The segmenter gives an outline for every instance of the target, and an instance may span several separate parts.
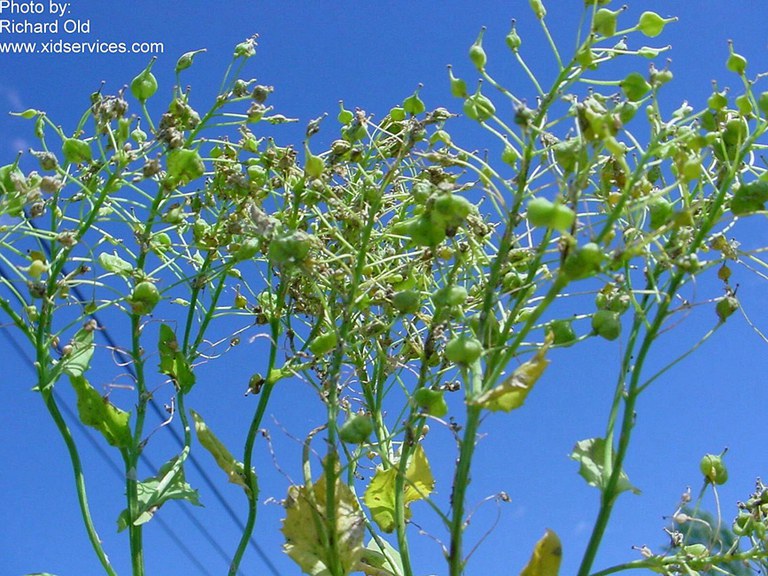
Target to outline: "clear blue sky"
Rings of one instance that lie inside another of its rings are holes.
[[[90,34],[29,36],[0,33],[0,42],[63,39],[165,43],[154,70],[166,95],[171,87],[175,62],[183,52],[207,47],[184,77],[202,101],[213,96],[236,43],[257,32],[260,36],[258,52],[245,74],[277,88],[270,101],[279,113],[302,119],[297,128],[280,126],[273,131],[279,143],[299,143],[306,121],[328,111],[335,115],[338,100],[382,116],[421,83],[426,104],[460,110],[460,103],[449,95],[445,65],[449,63],[466,79],[475,78],[465,53],[482,25],[488,26],[485,43],[491,70],[515,89],[517,72],[503,44],[512,17],[517,18],[525,58],[540,70],[553,70],[550,57],[526,1],[315,2],[153,2],[146,0],[74,1],[66,18],[90,20]],[[768,453],[764,446],[766,347],[738,316],[690,361],[666,374],[640,401],[635,443],[625,468],[644,495],[622,497],[596,567],[636,558],[631,545],[663,545],[662,515],[671,513],[686,485],[699,488],[698,458],[727,446],[731,481],[720,490],[725,519],[733,517],[735,502],[748,496],[756,476],[768,477]],[[471,493],[476,499],[505,490],[513,500],[501,507],[502,519],[470,563],[468,574],[518,574],[536,540],[548,526],[559,533],[564,543],[563,575],[574,573],[597,509],[598,492],[584,484],[568,454],[577,440],[602,434],[621,350],[619,343],[596,342],[554,354],[551,367],[524,408],[510,416],[491,415],[485,422],[486,437],[478,452]],[[32,386],[32,373],[4,338],[0,342],[0,500],[5,521],[0,524],[0,574],[14,576],[41,570],[64,576],[100,573],[80,522],[69,464],[61,441]],[[670,44],[675,81],[665,90],[666,106],[676,108],[684,98],[698,109],[711,91],[711,79],[736,87],[738,79],[724,70],[729,37],[749,60],[751,70],[768,70],[765,6],[758,2],[636,0],[621,21],[632,22],[646,8],[681,18],[650,45]],[[54,121],[71,130],[103,80],[108,94],[125,84],[146,65],[148,55],[0,54],[0,110],[44,109]],[[223,361],[203,367],[191,403],[236,454],[255,403],[241,395],[258,359],[244,346]],[[208,570],[201,572],[154,521],[146,531],[148,573],[155,575],[223,574],[227,564],[173,503],[160,514]],[[312,395],[298,382],[288,382],[276,394],[268,421],[281,467],[298,479],[299,445],[288,434],[301,438],[320,421],[307,407]],[[118,572],[128,574],[127,537],[114,531],[123,484],[91,448],[85,446],[86,475],[97,526]],[[192,468],[187,479],[199,489],[205,508],[191,510],[229,555],[240,533]],[[298,568],[281,551],[280,506],[268,503],[261,508],[256,538],[281,575],[299,574]],[[31,124],[0,113],[0,165],[33,145]],[[548,1],[550,26],[563,47],[572,46],[581,2]],[[764,304],[765,286],[742,269],[735,269],[741,301],[757,325],[768,328]],[[658,354],[694,339],[714,323],[712,307],[695,311],[687,324],[674,331]],[[262,445],[256,450],[263,496],[283,497],[287,483]],[[202,452],[197,457],[242,519],[244,500]],[[425,573],[441,573],[438,548],[428,539],[415,537]],[[454,139],[471,149],[488,141],[472,126],[459,120],[453,129]],[[470,543],[483,534],[494,519],[495,509],[487,504],[473,521]],[[149,450],[156,464],[173,455],[173,442],[159,432]],[[257,554],[250,550],[242,569],[248,575],[269,573]],[[439,468],[437,454],[444,448],[435,440],[433,465]],[[0,18],[23,20],[25,16],[0,12]],[[451,488],[446,481],[436,489],[445,496]],[[753,225],[755,237],[767,237]],[[329,129],[318,138],[333,138]]]

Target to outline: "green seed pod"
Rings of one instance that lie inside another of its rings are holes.
[[[551,228],[558,231],[563,232],[570,230],[575,221],[576,215],[570,208],[561,204],[555,204],[544,198],[538,197],[529,201],[527,208],[527,218],[531,225]]]
[[[343,442],[349,444],[361,444],[367,441],[372,432],[374,427],[372,419],[369,415],[354,414],[342,426],[339,430],[339,439]]]
[[[354,113],[344,108],[343,100],[339,100],[339,105],[340,111],[337,117],[338,122],[343,125],[347,125],[353,121],[354,117]]]
[[[453,308],[451,307],[461,306],[468,299],[468,292],[465,287],[454,285],[446,286],[436,291],[432,298],[433,301],[436,306],[446,307]]]
[[[418,246],[434,247],[441,243],[446,237],[446,231],[445,227],[433,221],[428,214],[423,214],[408,224],[408,233],[413,243]]]
[[[605,8],[601,8],[595,13],[593,21],[593,28],[594,32],[602,36],[607,37],[614,36],[616,32],[618,16],[622,11],[621,9],[614,11]]]
[[[604,259],[604,255],[599,245],[593,242],[588,242],[581,247],[570,252],[563,263],[562,271],[569,279],[574,280],[587,278],[596,274],[600,271],[601,266]]]
[[[322,356],[335,349],[338,341],[335,330],[329,330],[328,332],[322,333],[314,337],[308,348],[316,357]]]
[[[735,312],[739,309],[739,303],[736,297],[731,294],[719,300],[716,305],[716,313],[720,321],[723,322]]]
[[[412,314],[418,312],[421,306],[421,296],[419,292],[415,290],[402,290],[395,293],[392,299],[392,306],[402,314]]]
[[[304,170],[307,177],[311,179],[315,179],[320,178],[323,174],[325,167],[324,161],[321,157],[313,155],[309,149],[308,145],[305,145],[305,165]]]
[[[69,163],[76,164],[90,162],[92,158],[92,154],[90,146],[88,142],[75,138],[66,138],[62,145],[62,151],[65,161]]]
[[[414,392],[412,399],[416,406],[428,414],[438,418],[445,416],[448,412],[448,406],[445,400],[443,391],[426,388],[420,388]]]
[[[425,105],[423,101],[419,98],[418,94],[421,88],[421,84],[412,95],[406,98],[403,102],[402,106],[406,113],[413,115],[417,115],[421,114],[426,110]]]
[[[506,44],[510,50],[514,53],[518,52],[521,45],[522,41],[516,30],[516,22],[513,18],[510,31],[507,35],[505,39]]]
[[[270,242],[267,254],[268,259],[272,264],[280,266],[303,262],[308,257],[312,244],[312,240],[310,235],[300,230],[283,232],[274,237]]]
[[[403,122],[406,118],[406,112],[404,108],[398,106],[392,108],[389,113],[390,119],[395,122]]]
[[[182,71],[188,69],[193,64],[193,60],[196,55],[207,51],[205,48],[198,50],[187,52],[180,57],[177,62],[175,68],[175,73],[178,74]]]
[[[481,356],[483,349],[482,343],[475,338],[464,336],[457,336],[448,342],[445,347],[445,357],[450,361],[462,365],[467,365],[473,363]]]
[[[553,338],[553,342],[555,345],[567,347],[576,342],[576,335],[572,325],[573,321],[569,319],[561,319],[550,322],[546,330],[551,333]]]
[[[732,42],[729,46],[730,54],[726,62],[726,68],[730,71],[735,73],[739,75],[744,75],[747,65],[747,61],[745,57],[733,51],[733,47]]]
[[[735,99],[735,103],[741,115],[749,117],[752,115],[753,111],[752,103],[750,97],[746,94],[742,94]]]
[[[511,145],[507,144],[502,152],[501,158],[503,162],[510,166],[515,167],[521,156],[517,150]]]
[[[463,98],[468,98],[468,92],[465,80],[463,80],[454,76],[451,65],[448,65],[449,78],[450,82],[450,90],[452,95],[456,97]]]
[[[621,332],[621,323],[619,314],[608,310],[599,310],[593,314],[591,322],[592,328],[594,333],[610,341],[617,339]]]
[[[17,186],[17,182],[23,181],[23,173],[18,168],[15,162],[14,164],[10,164],[0,167],[0,196],[4,193],[12,194],[12,193],[16,192]]]
[[[728,479],[728,472],[723,462],[722,455],[707,454],[700,460],[700,470],[704,476],[707,482],[718,485],[724,484]]]
[[[253,259],[259,251],[260,247],[260,241],[255,238],[246,238],[239,246],[233,255],[233,259],[236,261],[244,261]]]
[[[756,180],[749,183],[741,184],[738,189],[734,192],[730,202],[730,208],[732,213],[736,216],[741,216],[760,211],[765,210],[765,202],[768,201],[768,181],[764,180]]]
[[[754,530],[754,519],[751,513],[742,513],[737,516],[732,525],[732,529],[735,535],[740,537],[745,536],[750,536]]]
[[[29,276],[34,279],[39,279],[42,275],[48,271],[48,265],[43,261],[35,259],[31,262],[27,270]]]
[[[635,102],[640,100],[651,90],[651,86],[642,75],[636,72],[632,72],[620,83],[622,90],[630,101]]]
[[[136,99],[143,103],[155,94],[158,87],[158,83],[155,77],[151,72],[151,68],[155,62],[156,58],[152,58],[145,69],[140,73],[131,81],[130,88],[131,92]]]
[[[463,107],[464,112],[469,118],[479,122],[483,122],[489,119],[495,115],[496,110],[491,100],[481,93],[479,85],[477,91],[465,100]]]
[[[131,306],[132,313],[138,315],[145,315],[150,314],[160,300],[160,294],[158,289],[153,283],[146,281],[142,281],[135,286],[129,301]]]
[[[542,0],[529,0],[529,4],[534,14],[537,19],[542,20],[546,16],[547,12]]]
[[[768,91],[761,93],[758,98],[757,102],[758,108],[762,114],[764,118],[768,117]]]
[[[479,71],[484,70],[487,60],[487,56],[482,46],[482,42],[483,36],[486,30],[486,26],[483,26],[480,31],[475,42],[472,45],[469,50],[469,57],[472,62]]]
[[[648,11],[641,14],[637,27],[646,37],[655,37],[661,34],[666,24],[677,20],[677,18],[673,18],[665,19],[653,12]]]
[[[170,151],[167,156],[167,175],[172,183],[176,183],[185,184],[203,176],[205,169],[203,161],[197,150],[182,148],[177,148]]]
[[[445,228],[454,228],[460,226],[466,219],[473,210],[473,206],[471,202],[462,196],[459,196],[452,193],[445,193],[435,199],[430,216],[434,223]]]

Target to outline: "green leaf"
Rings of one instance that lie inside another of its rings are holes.
[[[533,358],[522,364],[507,378],[499,385],[482,394],[471,402],[471,404],[480,406],[491,411],[502,411],[507,412],[521,407],[530,392],[545,370],[549,363],[545,356],[553,340],[553,334],[549,333],[544,344],[536,353]]]
[[[134,266],[121,258],[115,254],[109,254],[105,252],[98,255],[98,261],[101,267],[110,272],[127,277],[133,272]]]
[[[558,536],[554,531],[547,529],[544,535],[536,544],[529,562],[520,574],[520,576],[558,576],[562,557],[562,549],[561,542]]]
[[[163,504],[169,500],[185,500],[195,505],[200,506],[198,490],[193,489],[185,480],[182,462],[178,457],[174,457],[160,468],[157,475],[149,478],[139,483],[138,488],[139,514],[132,522],[135,527],[149,521]],[[124,509],[118,517],[118,531],[122,531],[128,527],[131,521],[128,510]]]
[[[194,411],[190,410],[194,423],[195,429],[198,439],[203,447],[213,456],[217,464],[226,474],[230,482],[241,486],[247,494],[250,494],[250,488],[247,484],[245,478],[245,469],[243,463],[239,462],[235,458],[207,426],[200,415]]]
[[[196,381],[195,374],[191,369],[185,355],[178,348],[178,342],[172,329],[167,324],[161,324],[158,346],[160,360],[159,369],[161,373],[171,376],[182,393],[188,393],[194,385]]]
[[[339,480],[335,484],[333,505],[337,523],[331,528],[326,521],[327,509],[327,491],[324,473],[316,483],[304,486],[290,486],[285,504],[286,514],[281,530],[286,540],[284,550],[301,568],[304,573],[314,576],[329,576],[331,572],[331,543],[335,543],[337,557],[344,575],[356,570],[363,553],[363,538],[365,530],[365,519],[355,495],[350,488]]]
[[[79,418],[84,425],[92,427],[102,433],[110,445],[120,448],[129,448],[132,444],[132,437],[129,422],[130,413],[122,410],[115,406],[95,390],[82,375],[70,375],[70,381],[76,393]]]
[[[608,483],[612,470],[605,467],[606,457],[606,443],[604,438],[592,438],[577,442],[570,457],[580,463],[579,474],[586,480],[588,484],[604,491]],[[625,472],[621,471],[617,486],[617,494],[628,490],[638,495],[641,491],[633,486]]]
[[[402,576],[404,571],[401,558],[399,552],[384,539],[380,538],[376,539],[371,539],[363,551],[362,556],[355,570],[360,571],[369,576]]]
[[[395,493],[397,475],[399,468],[396,464],[387,469],[378,468],[376,472],[364,494],[364,502],[371,511],[372,518],[384,532],[391,533],[395,528]],[[406,469],[403,501],[405,506],[405,512],[406,518],[410,518],[411,512],[409,506],[411,502],[427,498],[434,488],[435,483],[428,460],[422,447],[417,446]]]
[[[61,361],[61,370],[70,377],[81,377],[88,369],[94,350],[94,334],[93,330],[80,329],[75,335],[70,343],[72,347],[70,351],[65,355]]]

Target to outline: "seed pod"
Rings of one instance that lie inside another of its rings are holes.
[[[728,472],[723,462],[722,455],[707,454],[700,460],[700,469],[707,482],[714,484],[721,485],[728,481]]]
[[[188,68],[192,65],[194,57],[200,53],[206,52],[205,48],[198,50],[187,52],[180,57],[177,62],[175,68],[175,73],[178,74],[182,71]]]
[[[132,313],[138,315],[145,315],[150,314],[161,298],[158,288],[153,283],[146,281],[142,281],[135,286],[129,301],[132,309]]]
[[[66,138],[62,145],[62,151],[65,161],[74,164],[78,164],[86,162],[90,162],[92,158],[92,154],[90,146],[88,142],[74,138]]]
[[[518,52],[522,42],[520,37],[517,32],[516,27],[516,22],[513,18],[510,32],[507,35],[505,39],[506,44],[510,50],[514,53]]]
[[[412,314],[419,311],[421,304],[421,297],[418,291],[412,290],[402,290],[395,293],[392,300],[392,306],[402,314]]]
[[[720,321],[723,322],[735,312],[739,309],[739,303],[736,297],[731,294],[729,294],[717,302],[716,307],[716,313]]]
[[[422,86],[420,84],[419,86],[412,95],[406,98],[403,102],[402,106],[406,113],[413,115],[418,115],[423,113],[426,109],[423,101],[420,99],[418,94]]]
[[[726,62],[726,66],[728,70],[735,73],[739,75],[744,75],[745,71],[746,71],[747,61],[745,57],[739,54],[734,52],[732,43],[729,43],[729,49],[730,53],[728,58]]]
[[[344,108],[343,100],[340,100],[339,103],[340,112],[337,116],[337,119],[340,124],[345,125],[351,123],[354,118],[354,113]]]
[[[456,97],[462,98],[466,98],[468,95],[467,87],[465,81],[461,79],[454,76],[451,65],[448,65],[447,69],[448,67],[451,94]]]
[[[151,72],[151,68],[155,62],[156,58],[153,57],[148,64],[147,67],[132,80],[130,86],[131,92],[136,99],[143,103],[155,94],[158,87],[158,83],[155,77]]]
[[[641,99],[650,91],[651,87],[650,85],[642,75],[636,72],[632,72],[620,83],[622,90],[630,101],[635,102]]]
[[[762,114],[764,118],[768,116],[768,91],[761,93],[758,98],[757,102],[758,108]]]
[[[481,356],[483,349],[481,342],[475,338],[464,336],[457,336],[448,342],[445,347],[445,357],[450,361],[462,365],[467,365],[473,363]]]
[[[434,247],[441,243],[446,237],[446,231],[445,227],[433,221],[428,214],[423,214],[408,224],[407,230],[412,242],[418,246]]]
[[[601,8],[595,13],[593,21],[593,30],[598,34],[605,37],[614,36],[616,32],[618,15],[623,11],[620,9],[613,11],[605,8]]]
[[[448,412],[448,406],[445,400],[443,391],[426,388],[420,388],[414,392],[412,399],[416,406],[429,414],[438,418],[445,416]]]
[[[305,232],[300,230],[283,232],[273,238],[269,245],[267,255],[269,260],[272,264],[280,266],[302,262],[306,259],[309,254],[312,244],[311,236]]]
[[[202,158],[197,150],[182,148],[177,148],[170,151],[167,156],[167,175],[171,182],[185,184],[201,177],[205,171],[205,167]]]
[[[637,27],[641,33],[648,37],[656,37],[662,32],[666,24],[670,22],[676,21],[676,18],[665,19],[655,13],[650,11],[646,11],[641,14]]]
[[[591,322],[594,333],[610,341],[617,339],[621,332],[621,323],[619,314],[608,310],[599,310],[593,314]]]
[[[558,231],[564,232],[569,230],[573,226],[576,216],[573,210],[561,204],[555,204],[544,198],[538,197],[529,201],[527,208],[527,218],[532,226],[537,226],[548,227]]]
[[[435,200],[430,213],[430,218],[435,224],[444,228],[455,228],[461,225],[466,219],[472,211],[473,207],[470,201],[463,197],[450,193],[446,193],[441,195]]]
[[[573,280],[582,279],[592,276],[599,272],[604,258],[604,255],[599,245],[593,242],[588,242],[581,247],[569,253],[563,264],[562,271],[566,277]]]
[[[542,20],[546,16],[547,12],[542,0],[529,0],[529,4],[534,14],[537,19]]]
[[[433,302],[437,306],[453,307],[462,305],[468,299],[468,292],[463,286],[451,285],[439,289],[432,297]]]
[[[573,321],[569,319],[561,319],[550,322],[546,330],[552,334],[553,344],[566,347],[572,345],[576,340],[576,336],[572,325]]]
[[[476,92],[465,100],[463,108],[464,113],[470,118],[479,122],[483,122],[494,116],[496,110],[491,100],[481,93],[479,85]]]
[[[486,30],[486,26],[483,26],[480,31],[475,42],[472,45],[469,50],[469,58],[479,71],[484,70],[487,60],[487,56],[482,46],[482,42],[483,36]]]
[[[337,344],[337,335],[334,329],[327,332],[316,335],[309,345],[309,350],[317,357],[322,356],[335,349]]]
[[[320,178],[323,174],[325,166],[324,162],[321,157],[312,154],[307,144],[305,144],[305,166],[304,168],[306,176],[312,179]]]
[[[371,417],[367,415],[355,414],[350,417],[342,426],[339,430],[339,438],[342,442],[350,444],[361,444],[365,442],[373,431],[374,426]]]

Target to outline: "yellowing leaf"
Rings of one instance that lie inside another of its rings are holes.
[[[88,370],[94,351],[94,337],[93,330],[79,329],[70,342],[71,350],[61,359],[61,370],[66,374],[72,377],[81,377]]]
[[[400,555],[387,541],[379,537],[380,538],[370,540],[362,555],[355,570],[362,572],[367,576],[401,576],[404,572]]]
[[[550,362],[544,357],[552,343],[552,336],[550,332],[544,344],[531,359],[521,365],[507,378],[499,385],[485,392],[475,399],[472,403],[486,409],[493,411],[501,410],[507,412],[522,406],[527,396]]]
[[[77,395],[77,405],[79,417],[83,424],[94,428],[103,434],[108,443],[119,448],[129,448],[133,442],[129,422],[130,414],[116,407],[94,389],[82,375],[76,376],[70,376],[70,381]]]
[[[357,565],[363,553],[364,517],[356,497],[350,488],[339,480],[335,483],[333,508],[336,517],[335,526],[331,527],[327,520],[327,487],[324,473],[314,485],[298,486],[290,486],[285,504],[286,515],[281,529],[286,539],[284,550],[301,568],[304,573],[314,576],[330,576],[334,556],[338,561],[338,566],[344,575],[350,574]]]
[[[580,463],[579,473],[589,484],[603,491],[607,486],[612,473],[612,468],[606,468],[606,441],[602,438],[591,438],[577,442],[570,457]],[[616,488],[619,492],[628,491],[639,494],[640,490],[632,485],[625,471],[621,470]]]
[[[559,538],[554,531],[547,529],[544,535],[536,544],[529,562],[520,574],[520,576],[558,576],[562,555],[562,546]]]
[[[395,501],[398,466],[395,465],[385,470],[381,468],[377,470],[364,495],[364,502],[371,511],[372,517],[379,527],[385,532],[390,533],[395,529]],[[423,448],[419,445],[415,450],[406,469],[403,501],[405,506],[406,519],[410,517],[409,503],[428,497],[434,488],[435,481]]]
[[[196,380],[194,372],[191,369],[186,357],[178,347],[178,343],[175,335],[172,329],[166,324],[161,324],[158,346],[160,358],[160,363],[159,368],[160,372],[171,376],[181,391],[185,393],[190,391]]]
[[[213,456],[217,464],[226,474],[230,482],[241,486],[248,495],[250,493],[250,489],[245,480],[245,469],[243,463],[237,461],[234,457],[222,443],[207,426],[200,415],[193,410],[190,410],[194,423],[195,429],[198,439],[203,447]]]

